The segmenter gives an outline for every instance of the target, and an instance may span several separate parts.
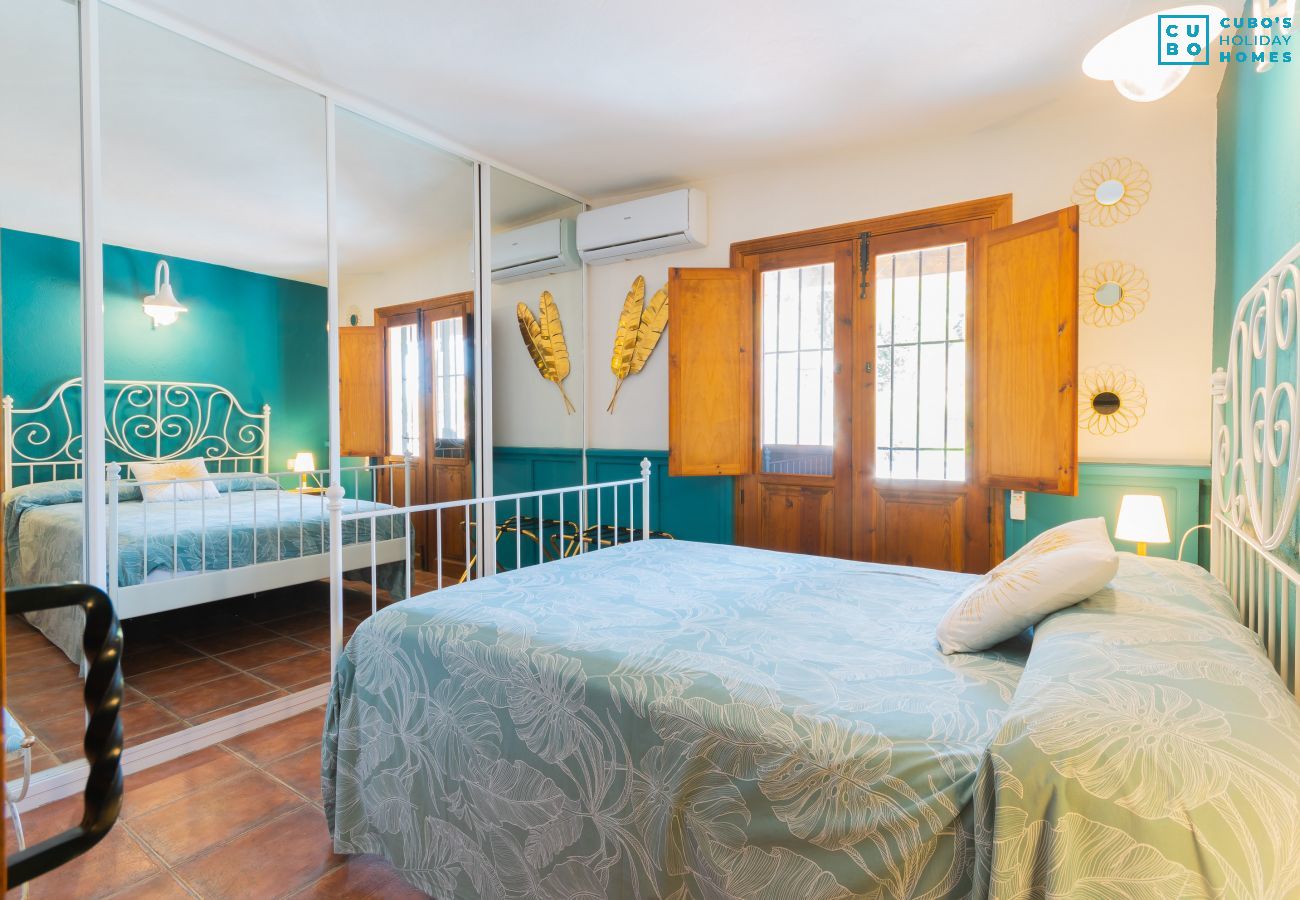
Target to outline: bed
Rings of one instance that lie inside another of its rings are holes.
[[[230,391],[218,385],[174,382],[108,381],[106,387],[108,590],[122,619],[308,582],[328,575],[329,513],[320,485],[327,482],[327,472],[274,472],[270,465],[270,407],[252,414]],[[11,586],[81,580],[84,519],[79,426],[80,379],[60,384],[43,404],[19,409],[9,397],[4,400],[6,490],[3,503],[7,575]],[[377,579],[396,596],[407,596],[410,575],[403,517],[380,515],[342,531],[346,568],[367,570],[374,559]],[[400,481],[399,464],[357,466],[341,471],[350,509],[378,512],[395,508],[373,499]],[[80,661],[81,616],[78,609],[29,614],[33,624],[75,661]],[[130,478],[130,464],[197,458],[203,458],[208,475],[162,483]],[[208,481],[216,490],[192,500],[180,498],[173,486],[192,485]],[[144,502],[142,491],[154,484],[165,484],[160,497]]]
[[[1300,862],[1292,851],[1300,835],[1300,712],[1217,583],[1198,568],[1126,557],[1112,587],[1046,621],[1034,634],[985,653],[943,656],[934,642],[935,623],[972,576],[684,542],[641,541],[440,591],[389,607],[360,625],[337,667],[326,723],[322,790],[337,852],[383,854],[417,887],[437,897],[924,897],[1065,895],[1087,881],[1099,896],[1281,895],[1300,888]]]

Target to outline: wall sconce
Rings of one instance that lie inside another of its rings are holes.
[[[166,260],[159,260],[155,273],[155,289],[153,294],[144,298],[143,307],[145,314],[153,320],[154,327],[172,325],[178,320],[179,314],[187,311],[186,307],[179,304],[170,285],[170,270]]]
[[[1123,495],[1114,537],[1118,540],[1137,542],[1137,555],[1146,556],[1148,543],[1170,543],[1170,538],[1166,515],[1162,499],[1157,495]]]
[[[1199,35],[1201,46],[1208,46],[1210,57],[1218,49],[1215,40],[1222,30],[1223,10],[1217,6],[1201,4],[1161,10],[1134,21],[1116,30],[1096,44],[1085,57],[1082,64],[1083,73],[1093,79],[1112,82],[1122,96],[1138,102],[1149,102],[1161,99],[1179,86],[1192,69],[1187,65],[1160,64],[1156,50],[1162,39],[1159,30],[1159,16],[1205,16],[1209,34]]]

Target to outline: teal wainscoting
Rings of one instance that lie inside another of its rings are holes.
[[[643,457],[651,460],[651,526],[655,530],[668,532],[678,539],[731,544],[733,503],[732,479],[725,477],[670,477],[667,473],[667,451],[591,449],[587,451],[587,482],[592,484],[638,478]],[[578,448],[494,447],[494,495],[576,485],[582,481],[582,452]],[[629,491],[621,487],[618,498],[618,524],[640,526],[642,522],[640,489],[633,489],[629,508]],[[615,503],[611,490],[601,491],[600,508],[603,524],[614,524]],[[504,536],[498,545],[498,560],[508,568],[514,566],[514,540]],[[547,518],[559,516],[558,499],[547,498],[544,509]],[[502,504],[497,513],[498,521],[514,514],[514,504]],[[535,549],[522,542],[524,564],[535,561]],[[520,513],[536,516],[536,502],[521,504]],[[577,517],[574,507],[564,510],[567,520]],[[591,504],[588,515],[594,525],[595,507]],[[594,504],[594,493],[588,502]]]
[[[641,459],[648,458],[652,464],[651,479],[651,524],[653,529],[670,533],[677,539],[726,544],[733,544],[733,479],[725,476],[685,477],[668,476],[668,451],[589,449],[587,453],[588,481],[594,483],[639,477]]]
[[[1084,463],[1079,466],[1079,492],[1073,497],[1028,493],[1025,521],[1011,521],[1008,500],[1006,514],[1005,551],[1008,556],[1037,534],[1062,523],[1081,518],[1104,516],[1112,536],[1123,495],[1131,493],[1155,494],[1163,498],[1172,540],[1170,544],[1150,544],[1147,551],[1154,556],[1176,558],[1180,539],[1189,528],[1208,520],[1208,489],[1211,469],[1207,466]],[[1183,558],[1186,562],[1208,564],[1208,531],[1203,530],[1188,540]],[[1135,546],[1130,542],[1114,541],[1118,550],[1134,551]]]

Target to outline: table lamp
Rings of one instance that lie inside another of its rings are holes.
[[[1160,495],[1123,495],[1114,537],[1119,540],[1136,542],[1138,555],[1143,556],[1147,555],[1147,543],[1170,543],[1170,538],[1164,506]]]
[[[313,453],[304,451],[298,453],[289,462],[289,467],[291,471],[300,473],[300,488],[306,488],[308,473],[313,472],[316,468]]]

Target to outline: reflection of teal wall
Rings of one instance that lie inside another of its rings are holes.
[[[1218,200],[1214,346],[1215,365],[1225,365],[1228,335],[1237,301],[1280,257],[1300,240],[1300,166],[1297,162],[1297,151],[1300,146],[1300,60],[1276,65],[1261,74],[1250,64],[1229,63],[1218,96],[1217,180]]]
[[[596,483],[640,478],[640,460],[648,457],[652,463],[651,527],[655,530],[668,532],[678,539],[732,543],[732,487],[730,478],[679,478],[667,476],[667,451],[611,450],[593,449],[587,451],[587,482]],[[495,447],[494,453],[494,495],[576,485],[582,480],[582,452],[572,448]],[[642,522],[640,488],[634,487],[631,498],[634,506],[629,517],[628,488],[619,488],[617,523],[625,527],[632,523],[639,527]],[[507,568],[513,567],[515,556],[514,536],[504,536],[498,544],[498,559]],[[603,491],[599,505],[603,524],[613,524],[615,505],[611,490]],[[521,541],[525,565],[536,561],[535,547]],[[546,499],[545,517],[558,518],[558,499]],[[514,503],[499,505],[498,521],[515,514]],[[565,499],[565,519],[577,519],[571,495]],[[588,524],[595,525],[596,508],[594,491],[589,499]],[[521,504],[520,514],[536,516],[535,501]]]
[[[1147,551],[1153,556],[1177,557],[1178,543],[1189,528],[1208,519],[1207,511],[1209,467],[1084,463],[1079,466],[1079,491],[1076,497],[1027,494],[1027,520],[1016,521],[1006,518],[1005,551],[1008,556],[1044,530],[1071,520],[1100,516],[1106,517],[1109,532],[1113,535],[1121,500],[1125,493],[1157,494],[1163,499],[1172,541],[1164,545],[1150,544]],[[1184,561],[1208,563],[1207,532],[1203,530],[1188,540],[1183,557]],[[1116,549],[1134,551],[1134,544],[1115,540]]]
[[[228,388],[250,412],[260,412],[263,403],[272,406],[271,469],[283,470],[286,460],[297,451],[312,450],[321,465],[327,459],[328,407],[327,395],[326,292],[322,287],[169,256],[172,284],[181,303],[190,309],[176,324],[155,330],[140,308],[143,297],[152,293],[158,255],[108,245],[104,249],[105,287],[105,372],[108,379],[192,381],[209,382]],[[22,407],[44,402],[57,384],[80,373],[79,245],[73,242],[5,229],[0,232],[0,295],[3,306],[3,389]]]

